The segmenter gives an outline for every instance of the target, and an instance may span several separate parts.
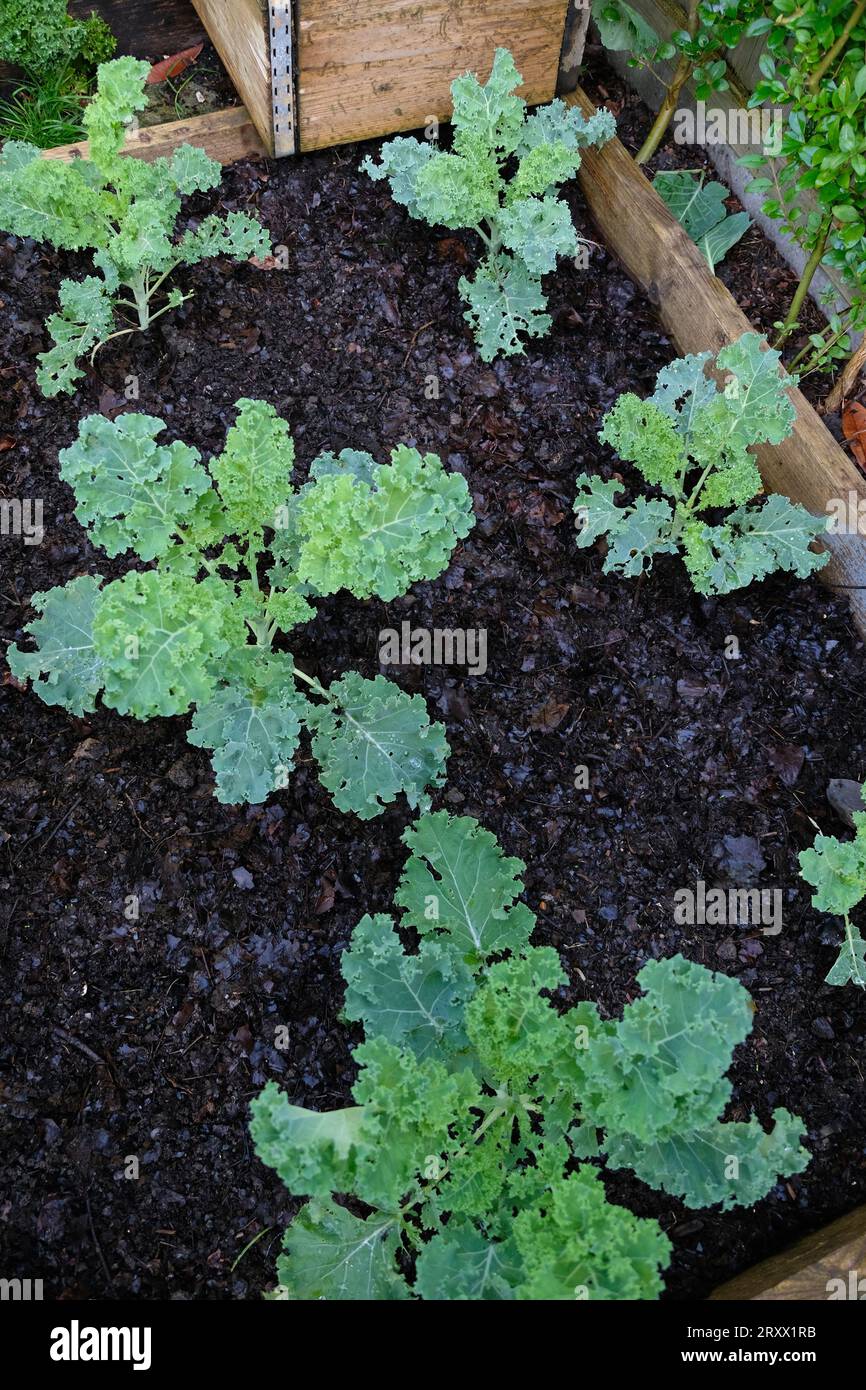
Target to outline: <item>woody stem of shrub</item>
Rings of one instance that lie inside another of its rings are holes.
[[[635,159],[639,165],[645,164],[656,152],[676,108],[681,90],[694,70],[695,63],[684,54],[680,53],[663,101],[651,128]],[[698,0],[689,0],[687,19],[685,27],[692,38],[696,35],[698,24]]]
[[[814,247],[807,261],[781,330],[773,346],[778,349],[797,328],[802,307],[814,276],[823,258],[832,222],[832,213],[824,219]]]
[[[850,36],[866,11],[866,0],[859,0],[844,26],[839,36],[810,75],[807,84],[809,90],[813,93],[817,91],[824,75],[831,67],[845,47]]]

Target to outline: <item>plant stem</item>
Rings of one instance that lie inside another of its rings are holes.
[[[681,52],[679,56],[664,99],[646,139],[635,157],[636,163],[640,165],[645,164],[656,152],[666,131],[677,104],[681,90],[694,70],[694,61]],[[685,26],[690,36],[694,39],[698,26],[698,0],[689,0],[686,24]]]
[[[844,26],[839,36],[809,77],[807,84],[809,91],[813,93],[817,92],[822,78],[844,48],[851,34],[861,18],[866,12],[866,0],[859,0]]]
[[[646,139],[635,157],[636,164],[642,165],[648,162],[657,151],[674,112],[682,88],[688,79],[693,69],[693,61],[680,54],[664,99]]]
[[[832,222],[832,214],[829,214],[822,224],[818,238],[804,269],[779,335],[772,346],[777,350],[795,330],[798,326],[800,313],[813,278],[823,258]]]

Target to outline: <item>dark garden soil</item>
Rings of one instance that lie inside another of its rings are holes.
[[[244,162],[226,171],[221,191],[190,203],[190,219],[217,207],[258,211],[288,256],[288,270],[206,263],[186,275],[196,297],[144,336],[109,344],[77,397],[46,402],[33,385],[60,272],[83,272],[87,261],[12,239],[0,241],[2,493],[44,499],[46,535],[41,547],[2,538],[2,636],[20,641],[31,595],[85,572],[121,573],[89,548],[57,472],[57,456],[89,411],[146,410],[207,455],[221,447],[238,397],[266,397],[292,424],[301,476],[319,450],[356,446],[380,457],[402,440],[436,452],[470,481],[479,521],[444,576],[389,605],[336,596],[295,640],[302,666],[327,682],[349,668],[376,675],[379,630],[396,625],[487,628],[489,669],[482,677],[442,666],[389,672],[445,722],[452,751],[438,807],[477,817],[526,863],[526,899],[539,915],[536,940],[559,948],[572,981],[562,1003],[593,998],[607,1016],[621,1012],[645,960],[677,952],[738,977],[756,1000],[754,1034],[736,1053],[731,1119],[785,1105],[805,1116],[813,1163],[748,1212],[689,1211],[620,1171],[606,1178],[612,1197],[659,1219],[675,1243],[668,1295],[692,1298],[866,1198],[863,993],[821,983],[833,959],[838,927],[811,910],[795,859],[816,829],[838,830],[824,794],[830,777],[866,777],[866,658],[844,607],[818,584],[776,579],[720,601],[695,598],[678,563],[662,560],[642,583],[602,577],[600,553],[576,551],[571,511],[575,473],[616,467],[595,432],[620,391],[651,391],[656,371],[676,354],[647,305],[603,246],[593,247],[590,272],[564,264],[549,280],[554,330],[521,358],[482,364],[463,321],[456,282],[476,251],[469,236],[429,232],[358,171],[359,149],[343,148],[276,165]],[[106,710],[78,720],[6,682],[0,689],[0,906],[3,972],[2,1274],[43,1277],[48,1298],[253,1298],[271,1282],[280,1232],[297,1205],[251,1152],[247,1104],[272,1076],[300,1103],[324,1110],[348,1101],[355,1034],[341,1022],[340,955],[362,913],[389,910],[403,860],[404,804],[367,823],[336,812],[303,746],[291,786],[261,807],[223,807],[214,799],[208,756],[185,742],[186,718],[139,723]],[[697,881],[782,888],[785,926],[778,937],[748,927],[674,926],[673,892]],[[792,277],[754,230],[722,269],[758,324],[777,317]],[[614,79],[604,81],[628,133],[633,115]],[[129,894],[141,897],[140,920],[124,920]],[[574,787],[579,765],[590,768],[589,790]],[[274,1047],[278,1026],[289,1025],[288,1050]],[[738,638],[740,659],[724,658],[728,635]],[[123,386],[134,374],[140,398],[128,403]],[[581,197],[573,187],[568,198],[582,225]]]

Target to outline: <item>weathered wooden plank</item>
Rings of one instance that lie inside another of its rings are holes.
[[[160,57],[193,45],[205,37],[204,27],[189,0],[70,0],[69,9],[73,15],[84,17],[95,11],[109,24],[118,40],[118,54],[132,54],[139,57]]]
[[[309,150],[424,126],[430,118],[447,119],[451,112],[450,84],[455,76],[470,69],[486,80],[497,45],[508,45],[525,80],[521,93],[530,102],[548,101],[554,93],[568,0],[382,0],[299,0],[298,64],[300,149]]]
[[[662,322],[681,352],[715,351],[753,327],[722,282],[710,272],[702,254],[680,226],[619,140],[614,139],[601,149],[584,150],[579,179],[589,210],[607,243],[656,308]],[[830,498],[848,499],[851,493],[866,502],[866,485],[858,469],[842,450],[803,395],[796,388],[790,392],[797,411],[793,434],[779,446],[761,446],[754,451],[766,488],[784,494],[817,515],[825,515]],[[866,539],[858,534],[827,535],[833,559],[818,575],[829,585],[841,587],[849,594],[857,627],[866,635]],[[589,114],[596,108],[580,88],[564,99]]]
[[[208,155],[224,164],[229,164],[241,158],[267,154],[266,150],[245,108],[238,106],[179,121],[131,130],[126,138],[123,151],[150,162],[161,156],[169,156],[178,145],[188,143],[204,149]],[[43,151],[43,157],[67,160],[88,155],[88,143],[84,141]]]
[[[263,144],[269,152],[273,152],[273,130],[270,52],[264,11],[260,0],[193,0],[193,4],[255,125]]]
[[[709,1297],[716,1301],[736,1300],[740,1301],[827,1300],[866,1300],[866,1206],[862,1206],[823,1229],[805,1238],[790,1248],[752,1268],[714,1291]]]

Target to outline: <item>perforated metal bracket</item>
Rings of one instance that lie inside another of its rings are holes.
[[[297,152],[297,104],[295,74],[295,53],[293,7],[291,0],[284,0],[284,3],[269,3],[269,28],[272,84],[272,108],[274,147],[274,156],[279,157]]]

